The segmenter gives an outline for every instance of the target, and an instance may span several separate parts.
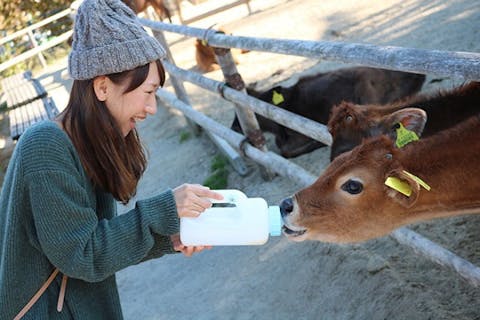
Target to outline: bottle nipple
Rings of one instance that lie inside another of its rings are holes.
[[[270,206],[268,207],[269,219],[269,232],[271,236],[280,236],[283,223],[282,220],[279,206]]]

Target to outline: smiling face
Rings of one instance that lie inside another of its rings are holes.
[[[128,90],[132,80],[128,77],[125,81],[115,82],[113,79],[106,76],[101,76],[94,79],[94,87],[98,100],[103,101],[120,128],[122,132],[123,136],[127,136],[129,132],[135,128],[137,123],[146,119],[147,115],[152,115],[156,113],[157,109],[156,98],[155,94],[160,85],[160,77],[157,66],[155,62],[151,62],[148,67],[148,74],[145,80],[137,87],[132,90]]]

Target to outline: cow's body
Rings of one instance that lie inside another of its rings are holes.
[[[383,236],[403,225],[438,218],[464,214],[480,213],[480,180],[477,176],[480,171],[480,115],[476,115],[452,128],[408,144],[402,148],[394,147],[391,139],[384,135],[371,138],[349,152],[342,154],[333,161],[314,184],[296,193],[293,198],[286,199],[282,202],[281,209],[285,224],[284,233],[295,241],[310,239],[331,242],[356,242]],[[407,196],[385,184],[388,177],[397,178],[409,185],[411,195]],[[413,178],[403,171],[419,177],[432,189],[429,191]]]
[[[419,108],[425,111],[428,119],[422,134],[425,137],[453,126],[473,115],[480,112],[480,82],[472,82],[455,89],[431,95],[419,96],[389,105],[357,105],[350,103],[342,103],[333,108],[328,124],[329,130],[332,136],[331,161],[340,154],[350,150],[360,143],[363,138],[384,134],[395,135],[394,125],[399,122],[409,123],[409,113],[402,113],[403,109],[412,107]]]
[[[274,104],[284,109],[326,125],[332,107],[344,101],[348,101],[358,104],[381,104],[395,101],[417,93],[421,88],[425,79],[424,75],[364,67],[352,67],[300,78],[296,84],[290,87],[277,86],[264,92],[257,92],[253,90],[247,90],[249,94],[263,101]],[[324,144],[276,123],[270,119],[257,115],[261,129],[273,133],[278,147],[282,156],[289,158],[310,152],[325,145]],[[238,132],[242,132],[236,117],[231,128]],[[278,100],[281,94],[282,99]]]
[[[170,10],[168,9],[163,0],[121,0],[126,4],[137,14],[145,11],[149,6],[153,7],[153,8],[159,19],[164,20],[162,19],[166,18],[172,23]]]

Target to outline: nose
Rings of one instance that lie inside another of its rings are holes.
[[[157,105],[155,99],[154,99],[153,103],[151,103],[147,106],[145,108],[145,112],[151,115],[152,115],[156,114],[157,110]]]
[[[282,201],[280,207],[281,216],[284,217],[285,217],[290,214],[293,210],[293,202],[291,197],[289,198],[287,198]]]

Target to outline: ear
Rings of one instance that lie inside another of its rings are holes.
[[[93,84],[94,91],[96,95],[96,96],[99,101],[105,101],[107,98],[107,84],[108,78],[105,76],[99,76],[95,78],[94,77]]]
[[[420,186],[418,182],[405,172],[401,170],[395,170],[388,173],[385,178],[385,184],[386,192],[387,196],[405,208],[409,208],[413,206],[417,200],[420,192]]]
[[[395,112],[391,114],[387,120],[390,127],[394,127],[396,123],[401,123],[405,128],[416,133],[419,138],[423,132],[427,119],[427,115],[425,111],[421,109],[417,108],[405,108]]]

